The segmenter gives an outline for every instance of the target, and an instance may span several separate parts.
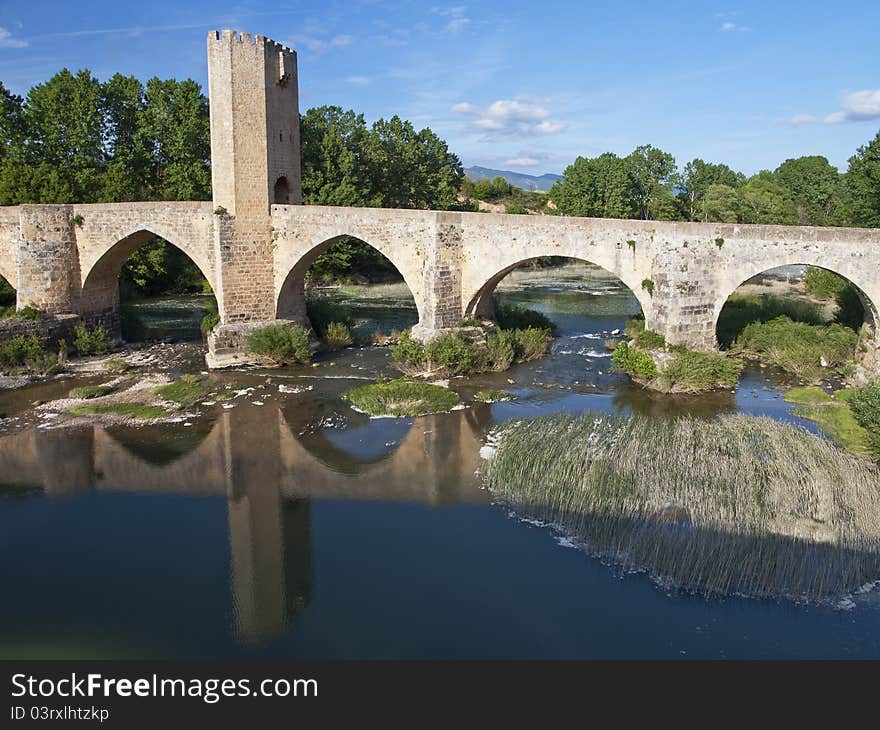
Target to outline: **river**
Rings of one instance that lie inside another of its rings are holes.
[[[60,380],[0,395],[0,532],[0,567],[4,588],[0,609],[0,655],[4,658],[146,657],[177,658],[617,658],[880,657],[880,600],[875,589],[822,606],[735,596],[708,599],[672,589],[650,571],[626,574],[570,545],[564,537],[497,504],[479,483],[480,449],[489,427],[504,420],[554,413],[592,411],[648,413],[660,419],[685,412],[707,417],[728,411],[771,416],[819,432],[815,424],[796,418],[780,395],[781,377],[747,369],[735,391],[695,397],[650,396],[611,370],[603,342],[639,308],[629,291],[585,266],[515,273],[503,281],[500,297],[546,313],[560,330],[546,359],[451,384],[466,402],[481,387],[506,388],[516,400],[412,419],[370,419],[346,406],[338,396],[355,383],[394,373],[387,348],[352,349],[319,358],[317,367],[222,372],[219,377],[239,392],[229,403],[203,406],[199,418],[163,426],[59,428],[28,415],[29,402],[59,397],[71,384]],[[397,330],[416,321],[415,309],[401,286],[343,288],[324,293],[352,310],[360,332]],[[198,323],[202,302],[138,305],[147,320],[152,312],[173,320],[165,331],[193,332],[179,322]],[[199,369],[198,342],[180,346],[179,370]]]

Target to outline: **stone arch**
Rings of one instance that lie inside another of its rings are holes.
[[[511,272],[525,264],[550,254],[538,254],[509,263],[494,274],[485,279],[481,285],[464,296],[465,306],[464,317],[494,317],[493,294],[498,284]],[[644,315],[648,317],[650,310],[650,295],[640,287],[636,287],[617,272],[613,271],[579,255],[570,255],[554,252],[552,256],[557,256],[596,266],[617,279],[627,287],[637,300]]]
[[[373,242],[353,233],[346,232],[328,237],[299,256],[289,268],[277,291],[276,304],[276,318],[281,319],[294,320],[304,323],[308,322],[305,307],[305,276],[314,262],[335,243],[348,237],[355,238],[382,254],[398,271],[414,299],[419,319],[422,320],[424,303],[419,295],[422,290],[417,284],[414,274],[396,261],[392,247]]]
[[[273,193],[273,204],[290,204],[290,187],[287,178],[284,176],[280,176],[274,184]]]
[[[871,272],[851,270],[847,267],[830,266],[812,257],[786,257],[779,260],[752,264],[748,269],[738,269],[735,273],[726,275],[724,284],[720,288],[714,302],[712,314],[712,330],[717,341],[717,330],[719,317],[729,298],[746,282],[766,272],[787,266],[810,266],[834,273],[843,278],[855,288],[863,305],[866,323],[873,338],[878,338],[878,325],[880,321],[877,304],[880,292],[871,291],[869,282],[862,280],[871,276]]]
[[[161,238],[183,252],[197,267],[209,283],[222,311],[220,295],[214,274],[214,269],[205,257],[205,252],[183,241],[179,241],[173,234],[154,226],[139,226],[115,241],[88,266],[83,268],[83,279],[80,303],[80,311],[88,322],[103,324],[114,332],[119,332],[119,275],[127,259],[137,250],[154,238]]]

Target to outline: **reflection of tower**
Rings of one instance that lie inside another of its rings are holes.
[[[284,503],[281,496],[281,474],[279,452],[279,413],[273,409],[241,408],[232,413],[223,413],[225,447],[233,597],[239,638],[245,641],[263,641],[282,633],[295,613],[308,601],[310,577],[309,508],[306,500]]]

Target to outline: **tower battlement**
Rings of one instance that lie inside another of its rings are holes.
[[[271,204],[292,204],[301,202],[300,150],[297,64],[296,51],[263,36],[225,29],[208,33],[207,44],[211,128],[212,178],[215,205],[225,208],[232,215],[267,215]]]

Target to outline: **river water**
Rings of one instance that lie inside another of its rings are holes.
[[[639,412],[662,418],[686,412],[707,417],[726,412],[766,415],[818,430],[794,416],[781,396],[779,377],[746,370],[736,391],[690,398],[649,396],[610,370],[603,342],[639,308],[630,292],[590,268],[570,267],[551,271],[515,272],[503,282],[500,297],[547,313],[560,329],[547,358],[509,370],[451,382],[468,407],[450,413],[407,419],[371,419],[352,410],[338,397],[346,388],[379,375],[394,376],[386,348],[365,348],[319,357],[317,367],[223,372],[219,377],[240,393],[228,403],[201,406],[201,415],[183,423],[144,427],[53,428],[50,418],[36,425],[28,417],[28,403],[58,397],[71,387],[67,380],[0,394],[0,504],[0,571],[4,587],[0,610],[0,657],[520,658],[880,657],[880,603],[874,590],[821,607],[733,596],[709,599],[676,591],[648,572],[625,574],[569,545],[565,538],[500,506],[479,484],[480,452],[488,428],[502,420],[565,412]],[[415,309],[398,286],[379,289],[350,287],[325,293],[354,312],[359,331],[400,329],[415,322]],[[489,405],[470,402],[474,392],[485,387],[506,388],[516,400]],[[198,368],[198,342],[184,347],[183,370]],[[144,303],[144,318],[169,307]],[[174,320],[199,320],[173,306]]]

